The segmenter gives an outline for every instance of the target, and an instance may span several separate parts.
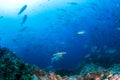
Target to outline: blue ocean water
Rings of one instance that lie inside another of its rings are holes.
[[[118,54],[120,51],[120,1],[118,0],[65,0],[67,1],[61,0],[60,2],[55,0],[51,0],[47,1],[42,4],[38,3],[34,4],[36,7],[31,8],[30,4],[26,3],[22,4],[11,13],[11,10],[7,10],[8,12],[4,11],[4,7],[0,8],[0,40],[0,46],[3,47],[7,47],[11,50],[19,57],[24,61],[38,66],[41,68],[48,68],[52,66],[54,68],[58,69],[60,68],[69,69],[77,67],[83,60],[86,57],[93,53],[104,55],[105,55],[109,54],[114,55],[113,53],[117,52]],[[59,60],[52,62],[51,63],[51,59],[54,57],[53,55],[60,52],[66,52]],[[27,5],[27,7],[18,15],[19,11],[25,6],[23,5]],[[22,21],[22,26],[21,24]]]

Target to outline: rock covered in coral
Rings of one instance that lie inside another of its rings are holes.
[[[12,52],[8,49],[6,48],[0,48],[0,65],[1,63],[0,68],[0,80],[32,80],[32,76],[31,78],[32,73],[31,73],[34,67],[23,62]]]
[[[105,68],[92,63],[91,64],[87,64],[83,65],[83,67],[81,69],[80,73],[81,77],[80,78],[82,77],[82,80],[116,80],[120,79],[120,64],[117,64],[113,65],[109,68]]]
[[[105,55],[97,54],[90,54],[86,57],[85,57],[84,61],[86,62],[84,63],[90,64],[88,63],[92,63],[103,67],[108,68],[115,64],[120,64],[120,59],[119,61],[120,57],[120,54],[119,53],[116,53],[112,54],[103,54]]]
[[[27,64],[22,61],[12,52],[9,49],[5,48],[0,48],[0,72],[1,70],[0,75],[0,80],[119,80],[120,78],[120,65],[118,64],[112,65],[112,67],[108,68],[102,67],[92,63],[88,64],[89,63],[83,63],[85,64],[81,66],[74,70],[67,71],[65,70],[61,70],[57,72],[58,71],[48,73],[42,70],[35,66]],[[66,73],[65,75],[67,76],[62,76],[60,75],[64,73]],[[77,69],[80,69],[81,70],[79,70]],[[76,74],[78,73],[79,72],[79,74]]]
[[[109,71],[113,72],[115,74],[120,74],[120,64],[116,64],[112,65],[109,69]]]
[[[86,74],[90,72],[95,72],[96,71],[97,72],[106,70],[104,68],[91,63],[92,64],[87,64],[82,67],[80,73],[82,75]]]

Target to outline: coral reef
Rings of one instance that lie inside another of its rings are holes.
[[[34,65],[30,65],[26,63],[25,63],[18,58],[15,54],[8,49],[6,48],[0,48],[0,72],[1,70],[0,75],[0,80],[120,80],[120,64],[115,64],[108,68],[92,63],[89,63],[87,62],[78,66],[76,69],[69,70],[65,70],[63,69],[52,72],[50,71],[51,72],[47,72],[43,70],[42,70],[36,66]],[[96,60],[95,58],[94,60]]]
[[[31,74],[32,76],[31,72],[33,67],[29,66],[31,65],[26,64],[19,59],[16,55],[12,53],[9,49],[5,48],[0,48],[0,65],[1,63],[0,68],[0,72],[1,70],[0,75],[0,80],[32,80]]]
[[[33,80],[34,75],[39,76],[43,76],[46,74],[42,71],[37,67],[33,65],[28,65],[30,64],[25,63],[21,60],[12,52],[8,49],[6,48],[0,48],[0,65],[1,63],[0,68],[0,80]]]
[[[87,64],[82,67],[84,68],[81,68],[80,75],[84,75],[90,72],[96,72],[94,71],[99,72],[100,72],[106,69],[104,69],[104,68],[91,63],[92,64]]]
[[[82,67],[79,75],[81,75],[82,79],[80,80],[116,80],[120,79],[120,64],[118,64],[114,65],[109,68],[105,68],[94,64],[92,62],[91,64],[87,64]]]
[[[120,64],[120,59],[119,61],[120,57],[120,54],[118,53],[114,53],[114,55],[112,54],[106,54],[102,55],[98,54],[90,54],[89,56],[85,57],[84,61],[85,61],[86,64],[92,63],[103,67],[108,68],[115,64]]]

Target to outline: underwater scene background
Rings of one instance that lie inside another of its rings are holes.
[[[36,3],[24,2],[20,4],[13,7],[10,7],[11,5],[1,0],[0,17],[0,46],[9,48],[12,51],[25,62],[36,65],[43,69],[72,69],[78,67],[81,63],[85,61],[89,63],[93,63],[107,67],[117,63],[120,63],[120,53],[120,1],[118,0],[45,0],[43,1],[35,0]],[[9,1],[11,0],[7,0],[5,1]],[[12,4],[13,5],[16,3]]]

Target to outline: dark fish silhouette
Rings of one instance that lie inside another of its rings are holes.
[[[76,2],[68,2],[68,4],[74,5],[78,5],[78,3]]]
[[[25,23],[27,19],[27,15],[24,15],[22,22],[21,23],[20,22],[21,26]]]
[[[27,7],[27,5],[24,5],[20,10],[18,14],[19,15],[24,12]]]
[[[4,17],[2,16],[0,16],[0,19]]]

